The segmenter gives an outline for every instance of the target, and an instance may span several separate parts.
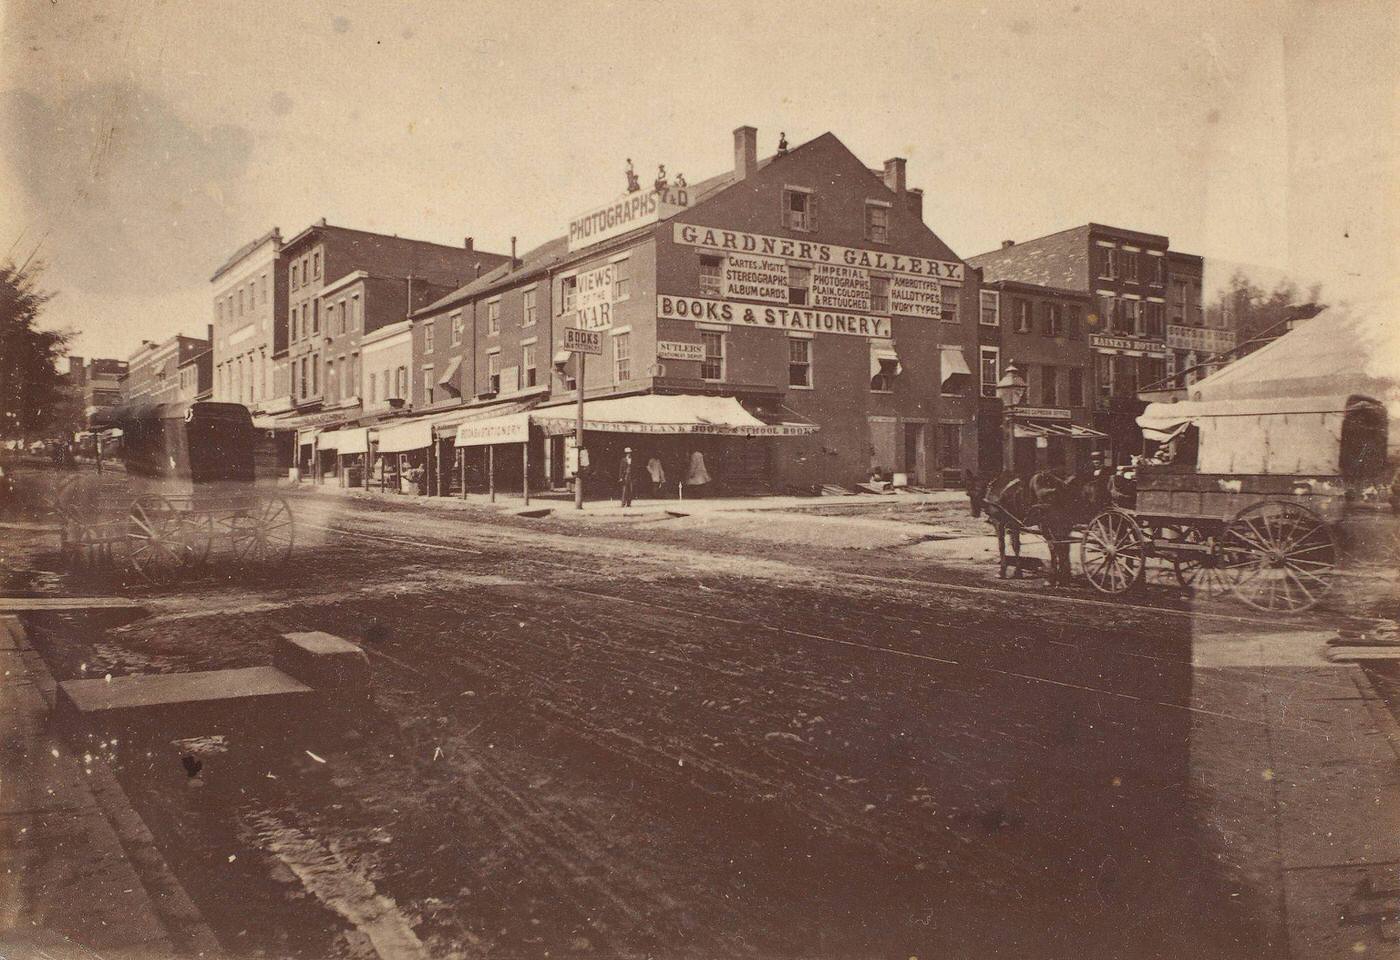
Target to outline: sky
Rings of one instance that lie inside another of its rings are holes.
[[[1208,287],[1241,263],[1269,282],[1284,276],[1323,284],[1324,298],[1363,297],[1395,287],[1400,243],[1398,121],[1400,0],[1345,2],[908,2],[472,2],[414,3],[0,0],[0,259],[43,262],[49,325],[76,330],[73,353],[126,358],[142,340],[203,333],[211,313],[210,275],[232,250],[277,225],[288,238],[316,220],[442,242],[506,252],[514,235],[523,250],[563,233],[569,217],[621,193],[628,156],[647,181],[658,163],[694,182],[732,166],[732,129],[755,125],[764,156],[785,132],[793,146],[831,130],[870,166],[906,156],[910,185],[925,189],[925,222],[962,257],[1093,220],[1169,236],[1172,247],[1207,257]]]

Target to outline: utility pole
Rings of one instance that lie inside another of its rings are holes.
[[[583,440],[584,436],[584,379],[586,354],[580,351],[575,353],[578,362],[576,421],[575,443],[576,447],[575,492],[575,508],[582,511],[584,501],[583,484],[584,450]]]

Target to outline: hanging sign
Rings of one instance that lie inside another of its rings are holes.
[[[869,272],[863,268],[827,263],[818,263],[813,266],[810,279],[811,301],[813,306],[850,310],[867,311],[871,309]]]
[[[788,299],[788,279],[787,264],[784,260],[745,254],[731,254],[725,257],[721,278],[721,294],[726,299],[733,298],[785,303]]]
[[[564,328],[563,349],[570,352],[593,355],[602,355],[602,336],[601,332],[576,328]]]

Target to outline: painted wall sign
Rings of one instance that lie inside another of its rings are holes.
[[[1168,325],[1167,330],[1167,345],[1173,349],[1186,350],[1194,350],[1209,353],[1225,352],[1236,347],[1236,335],[1234,331],[1222,329],[1204,328],[1176,325]]]
[[[611,263],[576,275],[576,325],[582,329],[595,330],[607,329],[612,326],[611,310],[615,275],[615,265]]]
[[[861,267],[847,266],[843,264],[817,263],[811,270],[811,301],[813,306],[848,310],[867,311],[871,309],[869,272]]]
[[[568,248],[570,252],[584,248],[673,215],[689,206],[689,195],[685,189],[672,187],[662,192],[652,190],[625,194],[604,205],[571,219],[568,228]]]
[[[701,343],[670,341],[657,341],[657,357],[661,359],[703,362],[705,358],[705,346]]]
[[[896,274],[891,278],[890,295],[890,308],[892,313],[934,319],[939,318],[941,309],[941,285],[939,281],[927,278]]]
[[[460,424],[457,430],[455,445],[459,447],[511,443],[520,443],[528,441],[530,419],[528,414],[517,414]]]
[[[657,295],[657,315],[662,318],[717,323],[730,325],[858,336],[870,338],[889,338],[891,334],[891,321],[885,317],[844,313],[814,308],[767,306],[701,298]]]
[[[1012,418],[1029,419],[1044,419],[1071,420],[1071,411],[1067,408],[1026,407],[1017,406],[1012,413]]]
[[[780,303],[786,303],[788,299],[788,283],[787,264],[785,260],[746,254],[730,254],[725,258],[721,279],[721,297],[756,300]]]
[[[1091,347],[1101,352],[1161,358],[1166,356],[1165,344],[1158,342],[1134,338],[1093,335],[1090,339]]]
[[[940,279],[946,282],[960,282],[963,278],[963,264],[921,257],[784,238],[678,223],[673,225],[673,238],[676,243],[715,249],[721,251],[843,265],[887,272]]]

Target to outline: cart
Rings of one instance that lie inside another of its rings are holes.
[[[255,478],[254,455],[257,434],[247,409],[239,404],[196,402],[132,405],[116,409],[111,420],[123,432],[122,461],[101,471],[74,471],[59,475],[52,500],[60,527],[60,549],[67,562],[76,568],[122,563],[150,582],[166,583],[205,564],[216,546],[223,547],[236,565],[282,563],[290,557],[295,539],[294,517],[285,498],[263,488]]]
[[[1105,594],[1120,595],[1142,584],[1150,563],[1169,564],[1179,584],[1209,594],[1229,593],[1254,610],[1294,614],[1312,608],[1328,594],[1349,539],[1344,533],[1347,523],[1370,518],[1393,525],[1390,514],[1361,510],[1361,491],[1383,481],[1388,424],[1385,406],[1372,398],[1354,395],[1151,404],[1139,421],[1147,438],[1159,444],[1165,463],[1141,462],[1135,468],[1136,491],[1130,506],[1109,508],[1097,514],[1082,529],[1080,567],[1092,586]]]

